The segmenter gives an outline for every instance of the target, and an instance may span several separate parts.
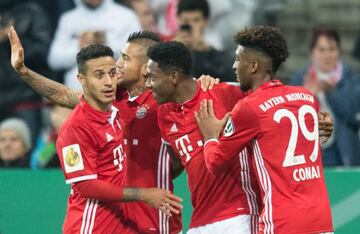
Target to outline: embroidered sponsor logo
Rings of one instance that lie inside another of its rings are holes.
[[[138,119],[142,119],[146,116],[147,112],[148,111],[150,107],[147,104],[139,106],[136,112],[136,116]]]
[[[66,173],[70,173],[76,171],[83,170],[84,168],[84,166],[80,148],[79,144],[74,144],[62,148],[62,154],[64,162],[65,171]]]
[[[231,117],[230,116],[226,123],[223,133],[224,136],[227,137],[232,136],[235,130],[235,126],[234,125]]]

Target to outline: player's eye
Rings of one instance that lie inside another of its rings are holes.
[[[95,72],[95,77],[99,79],[102,79],[104,75],[104,73],[102,72],[97,72],[96,74]]]

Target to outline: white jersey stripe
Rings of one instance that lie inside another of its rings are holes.
[[[90,199],[86,199],[86,203],[83,215],[82,223],[81,225],[80,234],[84,234],[85,222],[89,206],[90,202]]]
[[[160,149],[158,160],[158,165],[157,182],[157,187],[160,188],[161,188],[161,176],[162,162],[163,152],[165,149],[166,145],[162,142]],[[159,209],[159,233],[162,234],[163,229],[162,226],[162,222],[163,222],[162,218],[163,216],[161,211]]]
[[[264,198],[263,199],[264,204],[265,202],[264,212],[263,210],[263,215],[262,219],[265,225],[264,230],[263,230],[265,234],[267,231],[267,227],[268,222],[267,215],[268,210],[267,212],[268,207],[266,203],[267,195],[267,187],[264,181],[263,173],[261,167],[260,168],[259,156],[255,147],[254,145],[254,151],[256,166],[259,177],[261,187],[265,194]]]
[[[255,139],[254,145],[254,149],[257,155],[256,156],[256,157],[259,161],[259,165],[264,175],[265,181],[267,183],[266,187],[267,187],[266,195],[265,196],[267,200],[266,199],[265,207],[267,212],[266,215],[267,215],[268,227],[267,226],[268,233],[272,234],[274,233],[274,229],[272,215],[272,193],[271,182],[270,177],[264,164],[263,158],[261,152],[258,142]]]
[[[166,168],[166,190],[170,190],[169,186],[170,170],[169,165],[170,167],[169,155],[166,150],[166,166],[165,164]],[[168,234],[170,232],[169,229],[169,217],[170,216],[166,215],[166,222],[165,220],[166,228],[166,234]]]
[[[97,200],[95,200],[95,202],[92,214],[90,226],[89,230],[89,234],[93,233],[92,232],[93,227],[95,222],[96,212],[98,204],[99,201]]]
[[[167,184],[168,180],[168,163],[167,156],[168,154],[166,149],[165,147],[163,152],[162,171],[162,182],[163,180],[162,189],[166,190],[168,186]],[[167,216],[164,212],[163,215],[163,232],[164,234],[168,234],[167,221]]]
[[[243,189],[245,192],[247,198],[248,206],[249,204],[250,215],[258,215],[258,206],[256,198],[256,195],[251,185],[250,170],[251,170],[249,164],[249,158],[247,148],[246,148],[239,154],[241,166],[241,176]]]
[[[84,234],[88,234],[90,232],[88,232],[90,225],[90,221],[91,215],[93,211],[94,204],[94,200],[92,198],[90,201],[89,207],[86,218],[85,225]]]
[[[244,159],[246,160],[247,174],[246,174],[248,178],[247,180],[248,184],[248,190],[250,191],[251,199],[252,202],[254,207],[254,213],[251,214],[253,215],[259,215],[257,199],[257,195],[254,191],[254,190],[251,185],[251,181],[250,174],[251,176],[250,170],[252,170],[249,165],[249,157],[247,149],[245,149],[246,155]]]

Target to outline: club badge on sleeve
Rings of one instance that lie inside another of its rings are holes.
[[[79,144],[74,144],[64,147],[63,146],[62,153],[64,164],[65,172],[68,173],[74,172],[76,171],[83,170],[84,168],[84,166],[80,148]]]
[[[223,133],[224,136],[227,137],[232,136],[235,130],[235,127],[231,117],[230,116],[226,123]]]

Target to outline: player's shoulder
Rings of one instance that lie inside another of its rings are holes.
[[[81,105],[77,105],[63,124],[61,128],[59,133],[68,133],[76,130],[87,129],[87,127],[91,122],[84,111],[80,106]]]
[[[242,92],[238,83],[232,82],[223,82],[218,84],[217,84],[211,89],[207,91],[210,95],[218,95],[227,96],[227,95],[231,96],[235,94],[238,95],[242,93]]]
[[[286,85],[284,86],[285,92],[286,93],[302,93],[308,95],[314,96],[312,92],[308,89],[302,86],[296,86]]]

